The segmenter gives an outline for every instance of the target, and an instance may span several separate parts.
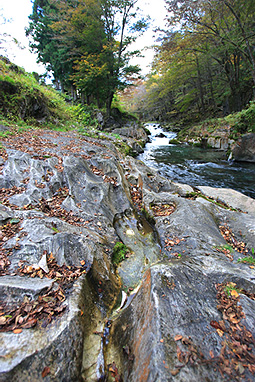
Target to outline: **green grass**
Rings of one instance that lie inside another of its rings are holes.
[[[4,58],[0,59],[0,115],[4,120],[1,124],[8,126],[17,125],[23,129],[25,123],[28,126],[36,126],[56,130],[67,131],[73,129],[88,127],[97,127],[97,121],[93,107],[79,104],[75,105],[67,104],[65,100],[65,96],[54,89],[50,85],[40,84],[36,79],[33,74],[27,73],[21,68],[13,64]],[[38,116],[38,112],[34,111],[34,104],[40,105],[42,118],[40,122],[34,118]]]
[[[250,101],[246,108],[239,112],[233,113],[223,118],[215,118],[207,119],[195,125],[195,124],[186,128],[183,128],[178,134],[178,139],[183,140],[188,134],[189,139],[199,137],[203,128],[207,132],[213,137],[217,129],[226,128],[226,127],[230,128],[230,134],[229,138],[236,140],[243,134],[248,133],[255,133],[255,101]]]
[[[238,263],[247,263],[253,265],[255,265],[255,258],[254,258],[251,256],[247,257],[241,258],[238,259]]]

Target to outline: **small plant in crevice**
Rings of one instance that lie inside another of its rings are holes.
[[[224,288],[225,292],[226,292],[227,296],[231,296],[238,297],[239,294],[242,293],[242,289],[237,288],[235,283],[231,282],[230,282],[226,284]]]
[[[125,244],[121,242],[117,242],[114,247],[113,249],[112,256],[112,263],[117,266],[120,263],[126,258],[128,253],[129,253],[129,250]]]
[[[240,258],[239,258],[237,262],[240,263],[249,263],[247,264],[255,265],[255,258],[251,256],[248,257]]]
[[[227,244],[226,244],[224,245],[223,245],[215,247],[216,249],[217,250],[224,253],[227,251],[231,253],[235,252],[234,251],[233,247],[231,245]]]

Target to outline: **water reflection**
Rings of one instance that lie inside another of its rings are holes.
[[[255,164],[243,162],[229,162],[226,157],[226,153],[224,152],[211,149],[203,149],[183,144],[181,145],[175,145],[169,144],[169,140],[175,138],[177,134],[170,132],[164,132],[157,124],[148,124],[147,127],[151,132],[151,141],[146,145],[144,153],[138,157],[148,165],[156,169],[163,175],[176,182],[185,183],[194,186],[204,185],[213,187],[226,188],[231,188],[241,192],[251,197],[255,198]],[[158,137],[162,132],[166,137]]]

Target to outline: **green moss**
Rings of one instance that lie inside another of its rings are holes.
[[[169,144],[173,144],[177,145],[181,143],[179,140],[175,139],[171,139],[170,141],[169,139]]]
[[[112,256],[112,263],[115,265],[117,265],[125,259],[126,255],[129,251],[125,244],[124,244],[121,242],[117,242],[114,247],[113,249]]]

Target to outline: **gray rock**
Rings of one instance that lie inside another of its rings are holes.
[[[8,304],[19,303],[23,301],[24,296],[28,296],[32,299],[34,299],[41,293],[45,291],[52,286],[54,280],[46,279],[34,278],[30,278],[15,276],[2,276],[0,279],[0,290],[1,298]]]
[[[2,224],[9,219],[13,218],[13,211],[9,208],[1,204],[0,205],[0,223]]]
[[[255,242],[254,209],[253,200],[231,190],[200,187],[201,192],[227,203],[246,212],[230,211],[202,198],[190,200],[183,197],[194,189],[187,185],[175,184],[141,162],[130,157],[122,158],[111,142],[78,137],[74,134],[45,132],[43,137],[48,156],[42,160],[33,158],[32,147],[25,153],[8,148],[8,159],[4,164],[0,180],[0,188],[25,187],[24,191],[11,196],[12,210],[0,204],[0,220],[3,225],[12,218],[19,219],[21,230],[4,242],[3,249],[11,250],[9,275],[0,277],[0,288],[5,301],[11,304],[22,302],[25,294],[34,299],[51,285],[53,280],[12,276],[21,260],[27,265],[38,264],[45,251],[54,255],[58,264],[79,265],[85,262],[87,275],[77,280],[68,291],[65,302],[67,307],[63,315],[55,319],[45,328],[39,326],[23,330],[19,335],[9,332],[0,334],[0,344],[2,351],[0,359],[0,381],[78,381],[82,379],[91,382],[107,378],[107,365],[114,361],[125,382],[148,381],[222,381],[222,375],[217,367],[217,358],[220,354],[223,340],[209,322],[222,320],[222,316],[217,307],[215,284],[229,281],[250,292],[255,293],[255,272],[245,264],[237,263],[238,258],[244,256],[236,251],[232,252],[232,261],[217,249],[227,244],[220,231],[219,226],[226,223],[251,252]],[[178,335],[190,339],[192,346],[203,353],[203,361],[181,367],[177,354],[177,344],[182,351],[187,351],[187,345],[173,339]],[[254,301],[243,295],[240,300],[245,316],[242,322],[255,336]],[[129,255],[116,270],[111,262],[112,248],[120,240],[130,249]],[[40,198],[50,201],[59,195],[59,189],[65,187],[69,190],[64,200],[48,210],[40,211]],[[135,211],[129,187],[141,192],[143,213]],[[152,216],[154,204],[175,206],[173,212],[164,216]],[[68,217],[84,219],[77,224],[65,221],[61,215],[53,211],[58,208],[64,209]],[[136,136],[134,125],[122,130],[128,143]],[[136,288],[119,310],[122,296],[132,288]],[[49,374],[43,378],[42,372],[49,367]],[[245,370],[245,381],[253,377]],[[26,206],[29,202],[34,206],[29,211]],[[215,363],[211,362],[211,352],[215,355]],[[99,169],[99,173],[91,171],[93,166]]]
[[[232,151],[234,160],[238,161],[255,162],[255,135],[254,133],[252,134],[247,134],[242,137],[236,144]]]
[[[237,191],[231,189],[219,188],[214,188],[206,186],[198,186],[197,188],[205,195],[213,198],[217,201],[218,200],[225,203],[233,208],[241,210],[255,217],[255,200]]]

